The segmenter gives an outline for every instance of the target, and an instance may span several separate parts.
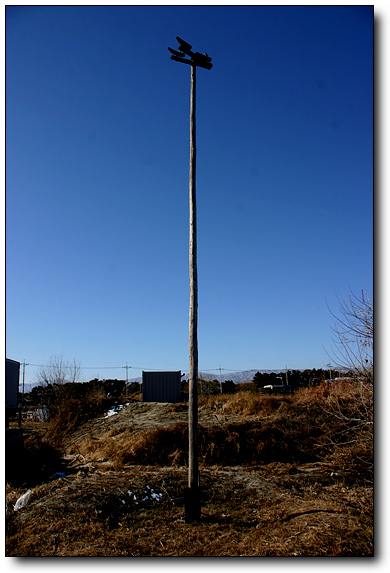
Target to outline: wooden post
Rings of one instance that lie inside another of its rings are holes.
[[[186,522],[199,521],[201,510],[198,462],[198,352],[197,327],[198,294],[197,279],[197,236],[196,213],[196,123],[195,119],[196,97],[196,66],[209,70],[213,67],[211,63],[212,59],[209,55],[191,51],[192,46],[177,36],[179,44],[179,51],[168,48],[171,53],[171,59],[191,66],[190,129],[190,168],[189,187],[190,221],[189,260],[190,272],[190,299],[189,322],[189,391],[188,414],[189,449],[189,460],[188,487],[185,492]]]
[[[200,498],[199,485],[197,428],[198,424],[198,351],[197,328],[198,300],[197,271],[197,236],[196,213],[196,122],[195,118],[196,102],[196,67],[193,63],[191,70],[190,138],[190,166],[189,189],[190,223],[189,254],[190,280],[189,338],[189,392],[188,415],[189,441],[189,460],[188,487],[186,505],[186,521],[191,522],[200,519]]]

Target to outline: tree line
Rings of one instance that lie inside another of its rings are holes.
[[[315,385],[326,379],[330,378],[330,370],[317,369],[313,368],[314,369],[296,370],[288,370],[281,372],[266,372],[268,373],[257,372],[252,381],[258,390],[268,385],[288,385],[295,389],[302,387],[306,387],[311,385]]]
[[[127,384],[125,380],[111,379],[102,380],[94,379],[87,382],[51,382],[47,384],[40,384],[32,388],[30,392],[24,395],[24,405],[27,407],[35,407],[52,405],[54,407],[65,399],[84,399],[88,396],[94,393],[103,395],[112,400],[120,400],[125,396],[140,392],[141,388],[141,384],[134,382]]]
[[[219,393],[230,394],[241,391],[259,391],[268,385],[287,385],[295,389],[319,384],[323,380],[329,379],[331,374],[330,370],[319,369],[313,368],[314,369],[296,370],[289,370],[281,372],[257,372],[251,381],[235,383],[231,380],[227,380],[222,383],[216,379],[210,381],[201,379],[198,380],[198,390],[199,394],[213,394],[215,395]],[[186,393],[188,390],[188,382],[184,380],[182,383],[182,392]],[[344,372],[344,376],[350,375]],[[334,376],[334,370],[331,375]]]
[[[96,378],[87,382],[61,382],[63,381],[44,383],[33,387],[29,393],[24,395],[24,406],[29,407],[37,407],[50,404],[54,405],[65,398],[70,399],[83,399],[94,392],[99,393],[111,399],[122,400],[131,395],[142,391],[142,385],[137,382],[126,383],[126,380],[114,379],[100,380]],[[288,385],[295,389],[318,384],[325,379],[329,379],[330,371],[326,370],[313,368],[304,370],[289,370],[282,372],[257,372],[251,381],[236,383],[230,379],[222,382],[216,379],[210,380],[198,379],[198,391],[200,395],[233,394],[240,391],[259,391],[268,385]],[[181,380],[181,389],[184,394],[188,393],[188,380]],[[345,371],[344,376],[350,375]]]

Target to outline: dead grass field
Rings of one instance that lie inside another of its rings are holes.
[[[44,441],[47,469],[46,475],[35,472],[8,481],[6,489],[6,556],[358,556],[373,556],[372,421],[368,416],[370,396],[364,396],[353,387],[324,387],[298,391],[294,396],[268,396],[246,393],[201,399],[199,410],[199,455],[201,471],[202,513],[199,523],[185,524],[183,492],[187,484],[187,405],[131,403],[112,416],[89,421],[64,438],[61,443],[62,467],[51,446]],[[35,434],[26,440],[26,449],[35,451],[30,463],[38,455],[40,438],[48,439],[50,428],[35,428]],[[28,487],[32,494],[27,507],[15,512],[13,506]],[[50,476],[55,471],[63,471],[62,477]]]

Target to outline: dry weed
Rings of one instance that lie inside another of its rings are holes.
[[[199,425],[198,440],[199,459],[202,466],[255,464],[272,462],[297,463],[328,461],[338,470],[349,473],[356,478],[359,472],[366,478],[372,471],[372,424],[366,423],[368,403],[362,396],[359,389],[350,385],[331,386],[325,383],[317,387],[300,390],[293,396],[271,396],[244,392],[233,395],[222,395],[202,397],[200,408],[202,416],[208,411],[214,412],[214,424]],[[88,436],[77,443],[78,452],[94,461],[104,460],[119,468],[127,464],[183,465],[187,463],[188,442],[187,423],[181,422],[164,427],[159,425],[159,418],[153,418],[153,424],[132,428],[119,425],[109,428],[98,436]],[[232,422],[227,421],[228,416],[233,414],[238,421]],[[167,410],[159,406],[158,410],[165,418]],[[182,412],[185,405],[180,405],[178,415]],[[73,444],[68,453],[75,451]],[[175,409],[176,405],[172,405],[169,410]]]
[[[33,487],[30,506],[20,512],[13,512],[13,505],[24,490],[20,484],[7,484],[7,555],[72,556],[250,556],[372,556],[372,488],[367,480],[372,479],[372,393],[371,389],[343,383],[299,390],[292,396],[269,396],[247,392],[234,395],[202,397],[199,405],[205,420],[215,420],[199,427],[198,444],[201,471],[202,515],[200,523],[192,525],[184,524],[183,492],[187,481],[186,470],[188,447],[187,422],[165,424],[169,412],[182,420],[185,406],[142,405],[131,407],[130,425],[110,425],[109,420],[101,419],[82,427],[73,441],[70,433],[66,453],[74,457],[73,474]],[[164,494],[163,502],[156,505],[136,505],[129,498],[128,489],[140,497],[148,484]],[[49,452],[31,439],[31,456]],[[143,424],[134,423],[138,411]]]
[[[260,470],[245,472],[241,470],[201,470],[202,514],[199,523],[189,525],[184,522],[183,491],[186,485],[186,470],[132,466],[124,471],[97,472],[54,482],[48,487],[33,491],[31,504],[22,512],[11,512],[7,517],[7,542],[6,551],[8,556],[299,556],[368,556],[373,554],[372,539],[372,497],[368,488],[349,489],[337,484],[318,488],[304,487],[297,482],[284,484],[284,475]],[[134,503],[152,490],[159,493],[156,502]]]

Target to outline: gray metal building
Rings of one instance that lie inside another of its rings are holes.
[[[6,409],[14,410],[18,408],[18,391],[19,383],[20,367],[20,363],[16,361],[6,358],[6,373],[5,371],[6,390],[5,395],[6,399],[6,403],[5,405]]]
[[[142,371],[142,396],[143,402],[165,402],[176,403],[181,401],[181,371],[159,372],[148,372]]]

